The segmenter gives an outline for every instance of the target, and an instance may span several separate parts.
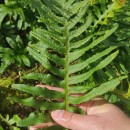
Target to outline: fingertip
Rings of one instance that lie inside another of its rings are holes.
[[[52,112],[51,111],[51,115],[54,121],[60,125],[66,128],[73,129],[80,129],[81,127],[85,127],[86,121],[86,116],[78,114],[73,113],[63,110],[57,110]]]
[[[51,114],[52,118],[55,120],[61,120],[65,111],[63,110],[54,110],[56,111],[52,111]]]

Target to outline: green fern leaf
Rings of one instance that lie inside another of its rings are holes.
[[[111,91],[115,88],[116,88],[117,85],[119,85],[121,80],[125,78],[126,78],[126,76],[122,77],[124,76],[117,78],[109,81],[105,83],[104,83],[98,87],[93,89],[93,90],[88,93],[85,95],[77,98],[75,97],[70,97],[69,100],[71,104],[77,104],[88,101],[92,99],[96,96],[97,97],[102,95],[109,91]]]
[[[12,97],[14,98],[9,98],[14,101],[22,104],[26,106],[33,107],[33,108],[41,110],[41,111],[46,110],[52,110],[57,109],[57,106],[59,109],[63,109],[64,107],[64,103],[56,103],[52,104],[51,101],[38,100],[33,97],[31,97],[24,99],[20,99],[16,97]]]
[[[27,118],[23,120],[18,121],[17,124],[19,126],[23,127],[27,126],[31,126],[35,124],[36,125],[46,121],[46,117],[45,117],[44,113],[40,113],[36,114],[35,113],[31,113],[28,118]]]
[[[12,1],[8,1],[6,2],[4,3],[6,4],[1,4],[0,7],[0,17],[1,15],[0,20],[0,28],[1,26],[1,25],[5,17],[9,14],[10,15],[14,14],[14,17],[15,15],[17,19],[18,14],[24,21],[25,18],[24,13],[22,9],[22,8],[17,5],[17,2]]]
[[[21,84],[23,85],[19,84],[14,84],[11,86],[15,89],[28,93],[33,95],[36,96],[48,99],[48,98],[55,99],[63,98],[64,97],[64,93],[62,92],[58,92],[54,91],[56,92],[50,91],[49,90],[45,88],[41,88],[27,85]]]
[[[86,80],[96,71],[105,67],[117,56],[118,52],[118,51],[114,53],[109,56],[102,61],[94,68],[85,73],[70,77],[68,82],[69,84],[70,85],[79,83],[84,81],[85,80]]]

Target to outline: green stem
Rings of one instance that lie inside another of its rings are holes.
[[[69,36],[67,26],[67,20],[65,26],[66,42],[65,41],[66,45],[66,51],[65,62],[66,60],[65,67],[65,94],[66,92],[65,101],[65,109],[68,110],[69,110],[69,100],[68,102],[69,93],[68,86],[69,88],[68,81],[69,75],[68,74],[69,60],[69,47],[70,49],[69,42],[69,38],[68,34]]]

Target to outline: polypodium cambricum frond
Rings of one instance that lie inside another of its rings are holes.
[[[102,14],[94,14],[97,12],[91,11],[91,5],[90,0],[53,0],[44,0],[43,2],[39,1],[33,0],[37,10],[38,10],[40,16],[39,21],[43,23],[44,26],[41,29],[40,27],[35,30],[31,32],[31,35],[37,39],[39,43],[28,45],[28,50],[33,57],[42,64],[42,66],[48,70],[48,73],[31,73],[23,77],[27,79],[32,79],[40,81],[44,84],[47,84],[52,86],[56,86],[63,89],[63,92],[59,92],[51,91],[45,88],[41,88],[28,85],[24,84],[14,84],[12,87],[21,91],[34,95],[26,99],[19,99],[15,97],[13,100],[21,103],[27,106],[30,106],[42,111],[39,115],[32,114],[26,119],[17,124],[21,126],[26,126],[35,125],[35,124],[48,121],[49,118],[43,118],[48,117],[48,113],[44,110],[64,109],[74,111],[74,109],[70,104],[77,104],[88,101],[100,95],[102,95],[113,89],[120,84],[120,80],[124,79],[126,77],[119,77],[108,80],[100,85],[96,84],[96,80],[91,83],[90,80],[95,72],[104,68],[110,64],[118,54],[117,46],[111,46],[107,48],[102,45],[102,41],[103,41],[108,37],[117,29],[118,25],[115,24],[108,29],[105,28],[101,29],[98,21],[103,19],[107,16],[103,14],[105,12],[99,12]],[[69,95],[82,93],[85,95],[78,97],[73,97]],[[110,4],[107,9],[107,5],[105,10],[109,10]],[[34,123],[34,119],[38,119]],[[96,15],[98,16],[98,18],[95,18]],[[40,98],[35,98],[35,96],[38,97]]]

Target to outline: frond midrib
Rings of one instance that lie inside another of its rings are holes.
[[[65,109],[68,110],[69,110],[69,99],[68,101],[69,95],[69,87],[68,83],[69,79],[69,72],[68,74],[69,70],[69,60],[70,46],[69,38],[68,23],[66,19],[65,26],[65,32],[66,38],[65,42],[66,46],[66,49],[65,62],[66,60],[65,65],[65,80],[64,78],[65,84],[65,89],[64,87],[65,91],[65,95],[66,93],[65,98]]]

